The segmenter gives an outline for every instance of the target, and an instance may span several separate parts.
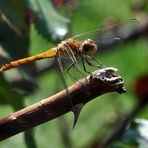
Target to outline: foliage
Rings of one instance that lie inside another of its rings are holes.
[[[1,65],[11,60],[29,56],[29,54],[36,54],[46,50],[55,45],[57,41],[62,40],[67,33],[71,36],[101,27],[108,20],[112,20],[126,22],[131,18],[135,18],[137,14],[131,9],[131,1],[114,0],[114,1],[95,0],[89,1],[90,0],[80,1],[75,1],[73,6],[61,1],[56,9],[54,8],[55,0],[53,4],[48,0],[38,1],[40,0],[28,0],[24,1],[18,0],[0,0],[0,44],[3,50],[7,52],[7,57],[2,51],[1,55]],[[138,98],[134,92],[134,83],[137,79],[137,77],[147,72],[147,68],[145,64],[148,60],[147,42],[146,37],[128,42],[124,44],[117,49],[104,52],[100,51],[97,57],[105,66],[109,66],[118,67],[120,75],[124,77],[126,85],[128,91],[125,95],[111,94],[103,96],[100,99],[93,101],[86,105],[80,116],[78,123],[74,130],[71,130],[72,124],[72,114],[64,115],[64,120],[58,119],[40,126],[35,129],[35,136],[38,147],[65,147],[65,134],[69,135],[69,141],[72,147],[93,147],[94,144],[107,140],[121,123],[122,119],[126,117],[127,113],[131,112],[138,102]],[[53,94],[60,89],[54,84],[59,84],[60,80],[55,69],[51,69],[45,73],[36,77],[33,71],[36,71],[36,66],[33,64],[29,64],[17,70],[12,70],[4,75],[0,73],[0,100],[1,106],[0,110],[1,114],[6,116],[9,113],[11,113],[10,106],[17,110],[23,106],[32,104]],[[127,133],[112,146],[129,146],[126,144],[140,144],[137,142],[138,128],[134,128],[134,132],[127,131]],[[13,147],[26,147],[23,141],[22,133],[4,141],[0,145],[2,147],[10,146]],[[26,86],[31,86],[26,94],[23,89],[19,89],[12,84],[21,79],[25,80],[22,85]],[[147,118],[147,109],[145,108],[135,117],[142,118]],[[62,12],[67,16],[68,12],[72,14],[69,18],[63,16],[59,13]],[[30,91],[31,87],[36,88],[36,84],[39,90],[34,92]],[[42,62],[36,63],[37,67],[42,67],[38,64],[45,64],[46,60]],[[61,29],[65,32],[62,35],[57,31]],[[135,142],[130,141],[131,134]],[[144,10],[147,11],[145,4]]]
[[[63,38],[67,32],[68,28],[67,29],[69,21],[69,20],[59,15],[56,11],[52,5],[50,1],[46,0],[41,1],[37,0],[33,0],[28,2],[30,3],[28,4],[33,13],[34,21],[36,27],[38,31],[38,33],[42,35],[48,39],[52,39],[54,41],[60,40],[63,39]]]

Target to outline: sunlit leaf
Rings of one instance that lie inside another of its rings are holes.
[[[0,104],[2,104],[9,105],[13,107],[13,109],[17,110],[22,108],[24,106],[23,103],[23,96],[12,90],[11,86],[10,85],[4,78],[2,74],[0,74]]]
[[[140,144],[140,147],[144,147],[148,146],[148,120],[144,119],[136,119],[135,121],[138,125],[137,131],[139,132],[140,138],[138,140]]]
[[[68,30],[68,26],[69,20],[65,18],[64,17],[59,15],[54,8],[49,0],[41,0],[43,1],[37,0],[32,0],[28,1],[31,9],[33,11],[34,21],[37,29],[40,34],[48,39],[51,39],[55,41],[60,40],[65,36]]]
[[[147,134],[148,128],[148,120],[144,119],[137,119],[131,124],[130,128],[127,129],[122,138],[122,139],[119,140],[121,146],[122,143],[122,147],[124,145],[125,147],[125,145],[130,147],[133,146],[131,147],[136,147],[138,146],[142,148],[145,147],[147,147],[148,143],[148,132]]]

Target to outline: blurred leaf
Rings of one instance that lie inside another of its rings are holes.
[[[8,52],[13,60],[16,59],[21,58],[27,56],[28,56],[28,52],[29,40],[29,35],[28,38],[26,33],[26,37],[24,36],[21,36],[21,37],[17,35],[16,34],[15,32],[11,30],[11,29],[6,23],[2,22],[0,22],[0,43],[4,49]],[[23,34],[25,35],[25,33]]]
[[[0,3],[0,12],[1,16],[0,23],[0,33],[1,31],[0,38],[0,42],[5,50],[10,54],[13,59],[28,55],[29,37],[29,27],[26,21],[27,9],[27,8],[24,2],[19,0],[1,0]]]
[[[24,107],[23,103],[23,99],[22,95],[18,94],[17,92],[13,91],[10,85],[4,78],[2,74],[0,74],[0,83],[1,81],[0,86],[0,104],[5,104],[10,105],[14,108],[13,109],[17,110],[22,108],[23,107]]]
[[[45,38],[54,40],[55,41],[63,39],[63,38],[66,34],[68,30],[68,26],[69,20],[61,16],[57,13],[49,0],[41,0],[43,1],[35,0],[28,0],[29,6],[30,4],[30,9],[33,11],[34,15],[34,21],[37,29],[39,33],[40,34],[45,37]]]
[[[135,87],[134,85],[135,89],[135,92],[138,97],[137,97],[140,102],[145,101],[145,103],[148,102],[148,98],[147,100],[148,96],[148,75],[146,74],[144,75],[140,75],[137,79],[135,83]]]
[[[122,146],[120,145],[124,146],[123,145],[127,147],[127,146],[129,147],[133,146],[134,147],[140,146],[138,147],[146,147],[148,144],[148,132],[147,134],[148,128],[148,120],[144,119],[137,119],[133,122],[132,123],[129,129],[127,129],[127,130],[123,136],[122,139],[119,139],[119,143],[115,144],[116,146],[118,145]]]
[[[140,144],[140,147],[147,147],[148,145],[148,120],[144,119],[136,119],[135,121],[138,125],[137,131],[139,132],[140,138],[138,140]]]
[[[27,8],[24,1],[18,0],[1,0],[0,3],[0,12],[3,13],[4,13],[4,15],[8,18],[5,18],[10,20],[3,20],[6,21],[10,21],[10,24],[7,25],[11,25],[12,24],[15,28],[20,30],[20,33],[24,28],[24,27],[26,24],[26,16]]]

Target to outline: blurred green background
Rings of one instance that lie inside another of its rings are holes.
[[[12,0],[11,2],[2,0],[0,3],[0,15],[1,13],[0,27],[1,31],[0,36],[0,47],[4,50],[1,55],[1,65],[10,60],[37,54],[57,45],[58,42],[64,38],[57,31],[59,26],[67,33],[66,37],[71,37],[75,35],[101,27],[109,21],[118,22],[125,24],[131,19],[145,16],[144,21],[148,20],[147,9],[148,11],[148,5],[147,1],[133,0],[116,0],[112,1],[108,0],[69,0],[49,1],[45,0],[41,1],[24,1],[24,2]],[[103,95],[88,103],[83,109],[81,113],[76,127],[72,130],[73,118],[73,114],[69,113],[63,116],[38,126],[34,130],[35,142],[37,147],[47,148],[51,147],[60,148],[71,147],[75,148],[92,147],[99,147],[99,143],[105,142],[119,126],[128,113],[130,113],[139,102],[138,98],[135,92],[135,83],[140,76],[147,75],[148,71],[146,64],[148,61],[148,47],[147,36],[143,33],[140,37],[123,42],[120,46],[106,50],[100,49],[96,57],[100,61],[107,67],[114,67],[118,68],[118,74],[124,78],[127,91],[127,93],[121,95],[115,92]],[[48,60],[37,61],[36,66],[40,72],[37,73],[34,64],[28,64],[16,70],[14,69],[0,75],[1,79],[0,86],[0,119],[17,110],[35,103],[54,94],[60,90],[64,89],[61,81],[61,87],[57,88],[57,83],[60,78],[57,73],[57,69],[52,67],[53,60]],[[3,141],[0,143],[0,147],[3,148],[9,147],[22,148],[28,147],[24,139],[24,133],[21,133]],[[135,136],[131,141],[127,135],[125,139],[121,138],[108,146],[113,147],[123,147],[138,146],[139,143]],[[147,112],[148,110],[146,107],[136,114],[136,118],[148,118]],[[47,65],[46,71],[42,71],[42,66]],[[38,8],[36,3],[40,4],[40,9]],[[23,38],[20,34],[21,30],[23,33]],[[25,21],[24,20],[27,12],[27,17]],[[8,34],[9,31],[13,33]],[[70,81],[67,76],[68,81]]]

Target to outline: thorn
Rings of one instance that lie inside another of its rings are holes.
[[[74,105],[73,111],[74,115],[74,119],[73,128],[74,128],[78,120],[78,119],[80,112],[82,109],[84,105],[83,103],[81,103],[77,104],[75,107]]]

